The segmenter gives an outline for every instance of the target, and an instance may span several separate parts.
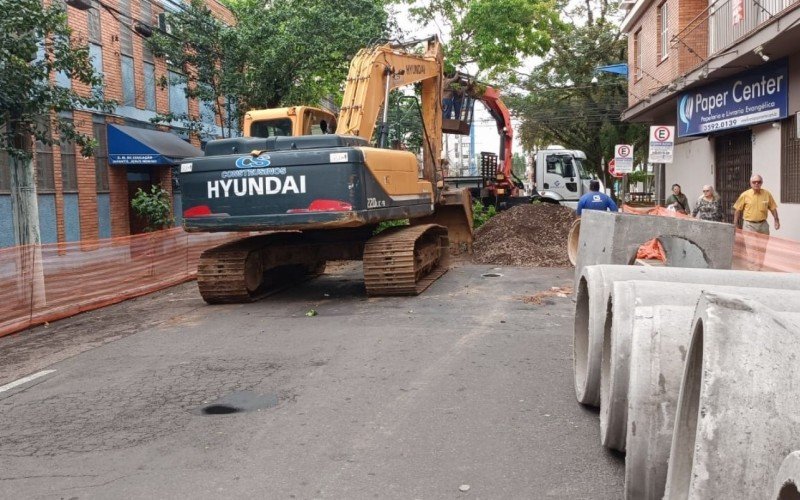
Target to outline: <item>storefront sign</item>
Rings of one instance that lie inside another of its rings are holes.
[[[678,100],[678,137],[706,134],[720,130],[725,130],[778,120],[786,117],[788,112],[788,73],[787,64],[785,60],[765,66],[718,83],[683,93]]]

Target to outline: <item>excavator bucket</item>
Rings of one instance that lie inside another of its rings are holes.
[[[473,229],[472,198],[467,189],[455,189],[451,188],[442,191],[440,199],[436,206],[434,214],[429,216],[412,220],[412,225],[423,224],[435,224],[447,227],[451,254],[472,253]]]

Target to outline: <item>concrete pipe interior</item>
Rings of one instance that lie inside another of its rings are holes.
[[[685,370],[684,379],[679,398],[678,409],[675,422],[673,454],[670,459],[669,483],[666,488],[670,493],[670,499],[688,499],[694,456],[699,410],[700,394],[702,382],[703,360],[703,319],[698,319],[691,339]]]
[[[568,257],[571,264],[575,266],[577,262],[578,251],[580,230],[580,218],[579,218],[572,222],[568,236],[568,243],[567,247]]]
[[[603,348],[601,362],[601,383],[600,387],[601,395],[601,406],[600,410],[601,416],[601,420],[608,421],[611,405],[604,402],[610,402],[612,397],[611,390],[611,351],[613,315],[613,295],[610,295],[607,304],[606,317],[603,332]],[[601,442],[605,444],[606,440],[605,432],[606,428],[601,425]],[[625,451],[623,447],[618,451]]]
[[[670,267],[695,268],[711,268],[710,264],[705,254],[701,248],[692,241],[682,237],[676,236],[663,235],[655,238],[660,242],[664,252],[665,261],[664,265]],[[635,264],[639,253],[639,249],[646,248],[644,244],[638,247],[636,252],[629,261],[629,264]]]
[[[797,485],[793,482],[787,482],[781,489],[777,500],[800,500],[800,492]]]
[[[581,276],[578,287],[576,302],[576,306],[574,326],[573,364],[574,364],[576,389],[578,389],[578,383],[584,383],[587,377],[589,348],[589,297],[588,284],[585,277]]]

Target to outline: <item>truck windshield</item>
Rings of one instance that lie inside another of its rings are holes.
[[[582,163],[582,159],[573,156],[573,161],[576,169],[581,179],[592,179],[594,178],[591,174],[587,172]]]
[[[250,136],[255,137],[266,138],[276,136],[292,136],[292,123],[290,119],[286,118],[280,118],[282,119],[265,120],[253,122],[250,129]]]

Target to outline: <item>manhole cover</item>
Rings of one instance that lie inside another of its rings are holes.
[[[502,277],[503,275],[499,273],[485,273],[480,276],[487,278],[491,278]]]
[[[223,415],[270,408],[276,406],[279,401],[278,396],[274,394],[259,394],[249,391],[236,391],[225,396],[209,404],[203,406],[197,411],[203,415]]]

